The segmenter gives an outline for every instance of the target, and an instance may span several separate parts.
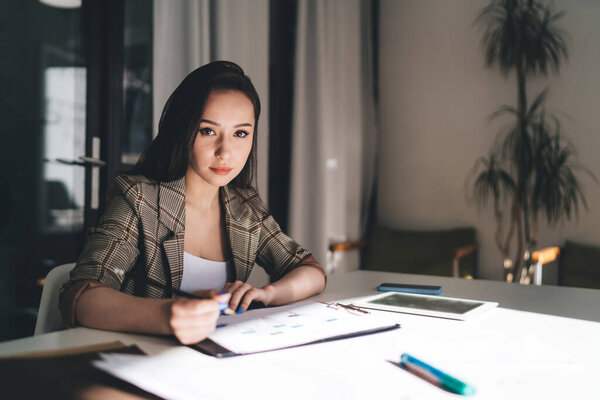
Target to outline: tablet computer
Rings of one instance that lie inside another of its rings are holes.
[[[480,301],[430,295],[414,294],[391,292],[381,294],[360,299],[352,303],[357,307],[388,311],[414,314],[446,318],[461,320],[465,320],[480,313],[498,306],[498,302],[492,302]]]

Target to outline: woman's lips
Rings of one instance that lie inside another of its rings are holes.
[[[219,167],[210,167],[211,170],[215,173],[219,175],[225,175],[229,174],[232,169],[233,168]]]

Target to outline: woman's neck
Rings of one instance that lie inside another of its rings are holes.
[[[219,187],[211,185],[206,182],[201,178],[190,168],[188,168],[185,178],[185,185],[186,195],[185,197],[186,205],[190,205],[200,209],[211,209],[219,204]]]

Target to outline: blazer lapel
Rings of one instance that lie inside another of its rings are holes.
[[[257,248],[259,242],[261,221],[254,217],[238,194],[226,186],[221,188],[221,197],[224,208],[226,230],[231,248],[235,271],[235,280],[239,280],[246,281],[249,276],[255,261]]]
[[[159,221],[174,234],[173,236],[163,241],[163,248],[168,262],[171,275],[171,284],[173,288],[180,290],[183,271],[184,236],[185,228],[185,177],[178,180],[170,182],[164,182],[160,184],[159,199]]]
[[[184,235],[184,231],[176,233],[170,238],[163,241],[163,248],[168,262],[171,275],[171,284],[173,288],[180,289],[182,280],[183,270]]]

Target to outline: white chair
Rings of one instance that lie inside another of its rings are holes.
[[[65,328],[59,308],[59,291],[61,287],[69,278],[69,273],[75,267],[75,262],[58,266],[52,269],[46,277],[44,282],[36,324],[35,328],[34,335],[38,335],[63,329]]]

